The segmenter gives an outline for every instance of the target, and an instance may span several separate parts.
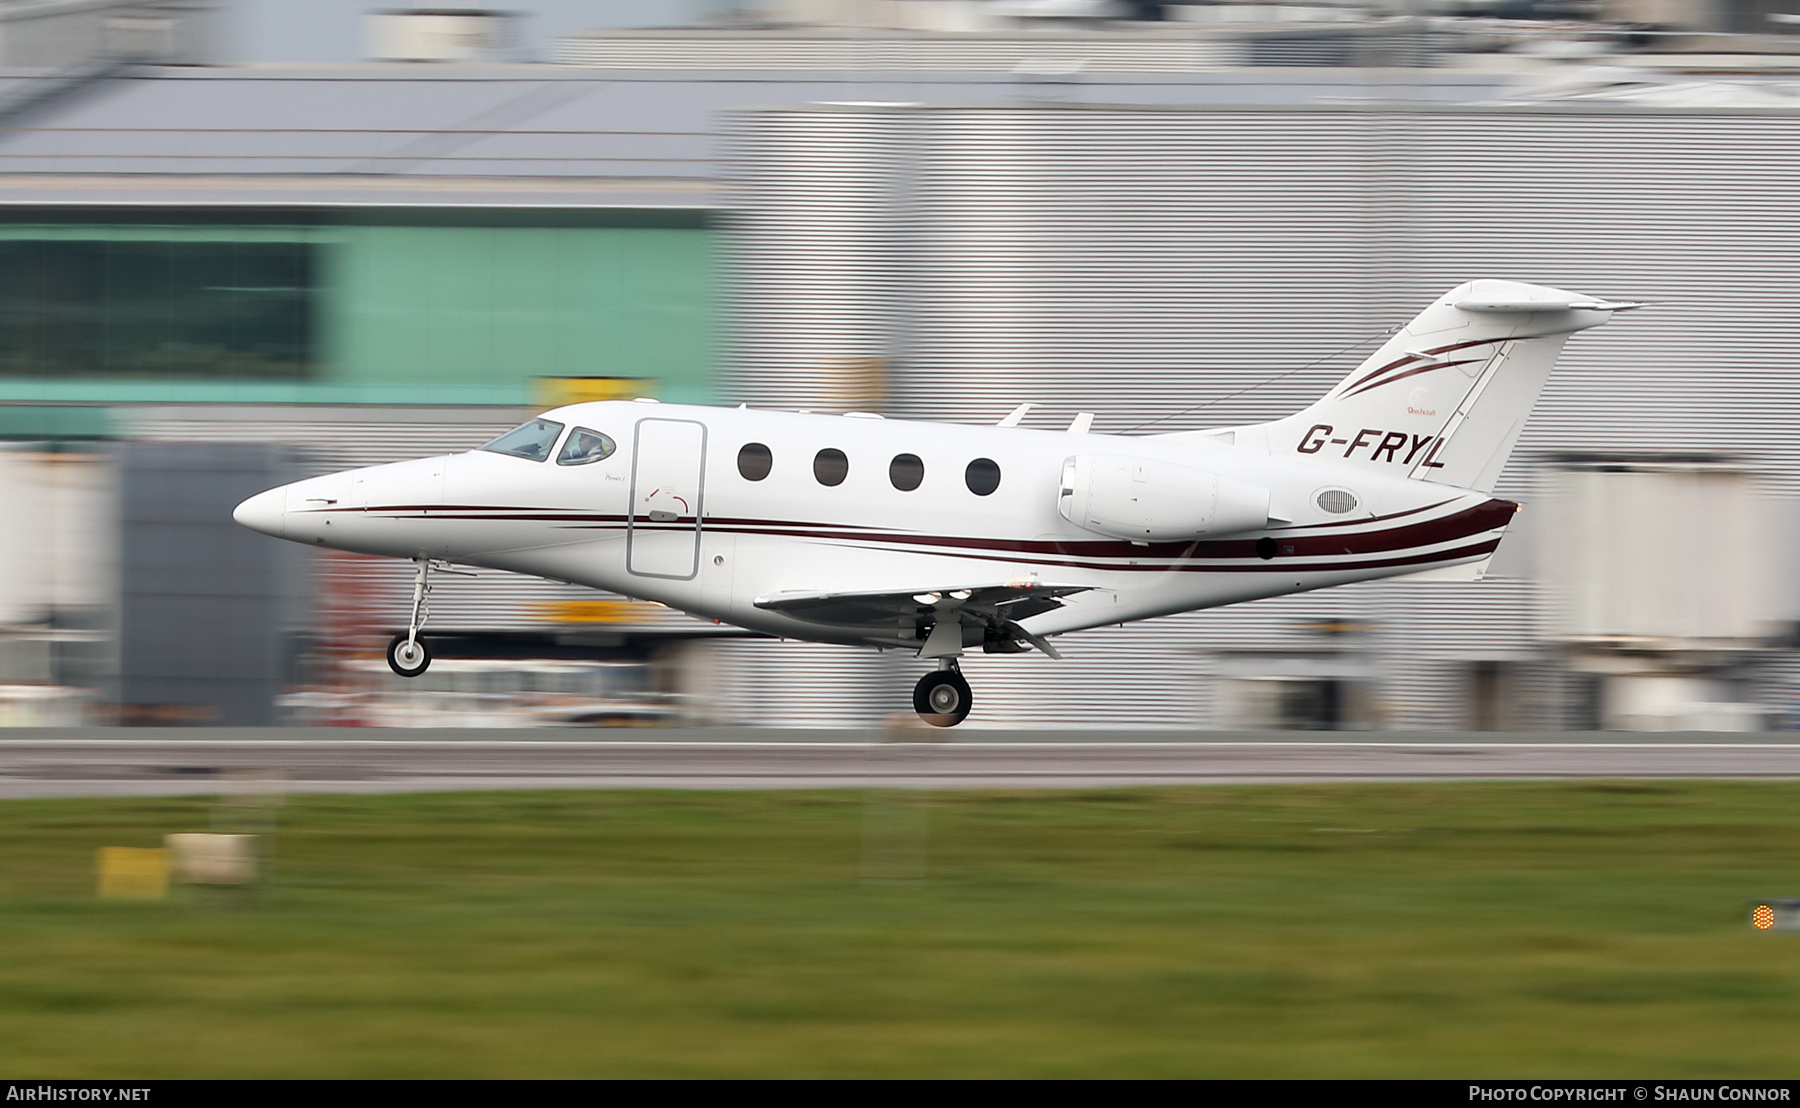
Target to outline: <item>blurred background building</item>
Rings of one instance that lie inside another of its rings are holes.
[[[1071,636],[1061,664],[1035,655],[969,659],[981,700],[968,726],[1551,728],[1785,727],[1796,710],[1793,499],[1800,490],[1800,253],[1800,18],[1765,0],[1731,3],[1151,4],[1080,0],[773,0],[765,4],[520,2],[518,10],[384,8],[353,2],[0,3],[0,539],[0,722],[669,723],[865,725],[904,711],[917,663],[838,648],[771,642],[620,597],[496,573],[438,578],[430,624],[440,661],[411,684],[387,674],[379,649],[405,618],[411,567],[273,543],[229,523],[237,499],[297,475],[473,447],[535,409],[574,399],[637,395],[989,423],[1024,401],[1050,426],[1095,410],[1097,431],[1168,430],[1270,419],[1308,403],[1444,288],[1479,275],[1538,281],[1652,305],[1570,345],[1497,491],[1528,505],[1483,584],[1382,582]]]

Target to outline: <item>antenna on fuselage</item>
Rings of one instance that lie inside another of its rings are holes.
[[[1024,417],[1035,405],[1029,403],[1022,403],[995,425],[999,427],[1017,427]]]

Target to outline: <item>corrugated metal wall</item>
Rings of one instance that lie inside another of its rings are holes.
[[[1532,458],[1569,450],[1713,450],[1748,458],[1781,496],[1800,494],[1800,184],[1800,117],[1790,113],[1598,107],[1338,107],[1164,109],[1042,104],[1001,106],[841,105],[743,112],[733,122],[731,393],[755,406],[847,408],[859,366],[884,370],[889,414],[983,423],[1028,400],[1042,406],[1030,420],[1050,427],[1091,409],[1099,431],[1168,430],[1274,419],[1309,403],[1365,356],[1378,336],[1460,281],[1489,275],[1541,282],[1651,304],[1571,343],[1497,492],[1528,503],[1538,491]],[[1376,658],[1382,719],[1403,728],[1464,725],[1466,663],[1479,658],[1540,660],[1531,582],[1493,579],[1478,585],[1377,583],[1070,636],[1063,665],[1036,658],[975,658],[968,667],[978,704],[970,725],[1105,720],[1112,725],[1207,725],[1218,658],[1235,650],[1320,648],[1317,621],[1342,618],[1371,625],[1358,647]],[[859,658],[746,643],[740,666],[808,672],[827,685]],[[1525,683],[1524,723],[1555,724],[1563,713],[1557,681],[1539,674]],[[802,704],[788,718],[804,723],[816,709]],[[917,666],[892,675],[902,690]],[[1768,693],[1789,695],[1785,676]]]

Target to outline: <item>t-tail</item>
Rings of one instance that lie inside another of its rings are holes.
[[[1612,312],[1639,306],[1628,302],[1613,302],[1543,286],[1500,280],[1477,280],[1451,290],[1416,317],[1323,398],[1297,414],[1270,423],[1235,429],[1237,444],[1283,454],[1338,461],[1482,492],[1491,492],[1566,341],[1574,332],[1607,323]]]

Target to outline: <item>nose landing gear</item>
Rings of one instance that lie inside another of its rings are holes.
[[[388,664],[396,675],[410,678],[422,675],[429,667],[431,654],[424,641],[419,638],[419,633],[430,612],[424,600],[430,590],[429,575],[431,566],[429,558],[415,559],[417,569],[413,590],[412,614],[408,632],[397,636],[389,643],[386,654]]]
[[[925,723],[938,727],[951,727],[960,723],[968,716],[972,703],[971,688],[961,674],[954,658],[940,659],[940,668],[923,676],[914,688],[913,699],[914,707]]]

